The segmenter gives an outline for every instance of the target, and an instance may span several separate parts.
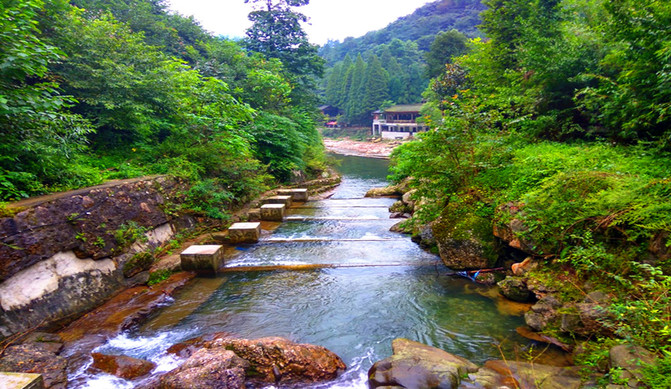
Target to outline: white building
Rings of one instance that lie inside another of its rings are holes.
[[[430,127],[416,123],[416,119],[420,117],[420,110],[424,104],[414,104],[412,105],[396,105],[388,108],[383,111],[376,111],[373,113],[374,117],[372,127],[372,132],[373,136],[378,136],[384,139],[404,139],[409,137],[418,132],[422,132],[427,131]]]

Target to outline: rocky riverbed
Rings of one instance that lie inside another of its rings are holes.
[[[395,147],[396,147],[403,143],[399,141],[387,141],[381,140],[370,142],[352,140],[348,138],[342,139],[324,139],[324,144],[329,151],[340,154],[345,155],[359,156],[377,158],[388,158]]]

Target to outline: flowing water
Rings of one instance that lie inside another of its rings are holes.
[[[516,344],[524,341],[516,335],[515,328],[524,324],[519,311],[510,310],[494,290],[475,284],[468,280],[449,277],[438,257],[422,250],[405,235],[389,232],[389,228],[398,220],[389,219],[388,207],[396,200],[362,198],[368,188],[386,185],[387,161],[357,157],[339,157],[344,180],[330,199],[309,202],[291,209],[286,221],[256,244],[237,247],[227,260],[226,267],[235,267],[237,271],[223,274],[216,278],[199,278],[175,297],[175,301],[141,327],[111,340],[96,351],[148,359],[159,363],[158,371],[166,371],[176,366],[176,361],[164,351],[173,344],[203,334],[223,331],[245,338],[280,336],[302,343],[322,345],[339,355],[348,366],[348,371],[336,381],[317,387],[366,387],[366,373],[373,363],[390,355],[392,339],[404,337],[437,347],[479,363],[492,359],[501,359],[501,352],[510,357]],[[79,378],[82,387],[133,387],[131,383],[108,376],[98,375]],[[245,271],[243,267],[285,265],[287,269],[268,271]],[[319,265],[298,270],[288,265]]]

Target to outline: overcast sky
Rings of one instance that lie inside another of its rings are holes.
[[[402,16],[408,15],[418,8],[433,0],[311,0],[309,5],[297,9],[310,18],[310,25],[304,26],[311,42],[322,46],[329,39],[342,41],[346,36],[358,37],[369,31],[380,29]],[[246,16],[253,7],[241,0],[168,0],[171,9],[185,16],[194,16],[204,28],[216,35],[221,35],[233,38],[243,37],[246,29],[251,25]]]

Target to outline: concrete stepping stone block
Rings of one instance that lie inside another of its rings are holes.
[[[265,221],[282,221],[285,215],[286,208],[286,204],[266,204],[261,207],[261,219]]]
[[[262,204],[283,204],[287,206],[285,207],[290,207],[292,203],[292,196],[290,195],[280,195],[282,196],[277,195],[279,196],[274,196],[266,198],[262,200]]]
[[[287,195],[292,196],[292,200],[294,201],[301,202],[307,202],[308,200],[308,189],[302,188],[298,188],[296,189],[280,189],[277,191],[278,195]]]
[[[44,387],[42,375],[38,374],[28,373],[0,372],[0,388],[13,389],[44,389]]]
[[[231,243],[255,243],[259,240],[261,233],[261,222],[242,222],[240,223],[235,223],[229,227],[228,231],[228,235]]]
[[[194,271],[201,274],[216,274],[223,261],[224,251],[222,245],[192,245],[180,254],[181,264],[182,270],[189,271]]]

